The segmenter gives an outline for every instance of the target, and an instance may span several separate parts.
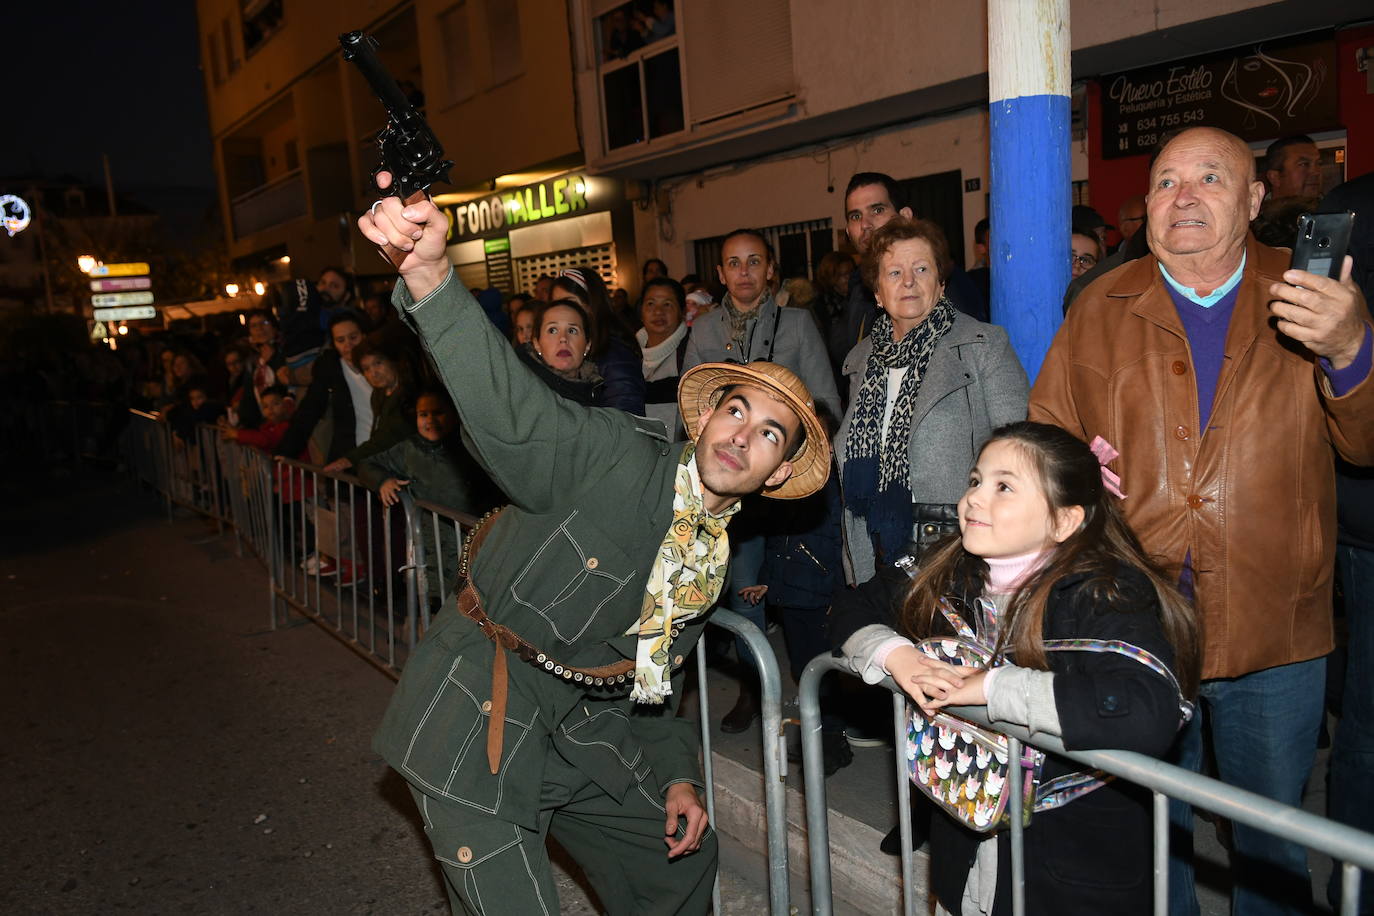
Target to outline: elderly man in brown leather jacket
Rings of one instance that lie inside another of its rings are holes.
[[[1347,258],[1339,281],[1288,269],[1289,252],[1260,245],[1247,232],[1265,194],[1246,143],[1221,130],[1195,127],[1167,142],[1151,167],[1147,229],[1151,255],[1124,265],[1094,282],[1076,302],[1056,337],[1030,397],[1030,418],[1058,424],[1085,438],[1101,435],[1119,450],[1126,517],[1150,552],[1194,594],[1204,625],[1203,711],[1180,737],[1179,763],[1199,768],[1203,722],[1210,729],[1222,780],[1297,806],[1313,761],[1323,702],[1325,656],[1333,647],[1331,574],[1336,536],[1333,450],[1355,464],[1374,464],[1374,382],[1370,382],[1371,336],[1365,306]],[[1298,912],[1312,898],[1305,849],[1236,823],[1234,914]],[[1190,863],[1184,850],[1171,867],[1171,914],[1198,913]],[[1176,805],[1177,821],[1192,824],[1186,806]]]

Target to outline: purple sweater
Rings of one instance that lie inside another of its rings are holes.
[[[1166,281],[1165,285],[1175,305],[1186,334],[1195,371],[1201,432],[1206,432],[1225,355],[1225,343],[1231,317],[1240,289],[1240,283],[1210,308],[1204,308],[1180,293]],[[1374,349],[1370,329],[1366,326],[1363,343],[1355,360],[1344,369],[1336,370],[1323,358],[1320,363],[1337,397],[1344,395],[1367,377],[1374,362]],[[1186,597],[1193,598],[1193,574],[1190,549],[1185,558],[1179,585]]]
[[[1225,343],[1231,316],[1240,288],[1240,284],[1210,308],[1204,308],[1181,294],[1166,282],[1166,287],[1176,307],[1185,331],[1192,356],[1198,393],[1198,401],[1201,432],[1206,431],[1222,366],[1225,359]],[[1356,358],[1349,366],[1336,371],[1324,357],[1319,362],[1337,397],[1343,396],[1367,377],[1374,362],[1374,349],[1370,329],[1366,326],[1363,342]]]

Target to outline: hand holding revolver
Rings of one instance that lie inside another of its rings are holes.
[[[393,195],[375,202],[371,209],[359,217],[358,226],[363,235],[379,247],[390,246],[398,251],[401,257],[397,267],[411,294],[417,301],[424,298],[443,282],[451,266],[446,253],[448,221],[442,212],[428,199],[408,204]],[[392,176],[385,171],[376,173],[375,179],[380,189],[384,190],[390,186]]]

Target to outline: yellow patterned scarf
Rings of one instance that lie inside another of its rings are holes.
[[[728,568],[729,544],[726,529],[729,518],[740,509],[738,501],[721,516],[710,515],[703,506],[704,493],[694,455],[694,445],[686,445],[677,469],[674,486],[673,519],[648,578],[639,621],[626,631],[626,635],[638,634],[635,680],[631,698],[639,703],[662,704],[671,693],[670,651],[675,626],[704,613],[714,604],[722,588]]]

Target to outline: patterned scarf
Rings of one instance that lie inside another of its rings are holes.
[[[748,358],[746,347],[747,328],[749,320],[759,316],[771,297],[771,292],[765,292],[753,309],[746,311],[738,310],[728,292],[723,296],[721,304],[729,326],[730,338],[739,354],[739,362],[747,362]]]
[[[717,600],[728,569],[729,543],[726,528],[730,517],[740,509],[738,501],[721,516],[710,515],[704,508],[702,487],[694,455],[694,444],[685,446],[674,482],[673,519],[649,575],[639,620],[624,635],[638,634],[635,681],[631,696],[636,703],[661,704],[671,693],[670,650],[676,625],[705,613]]]
[[[843,486],[846,501],[853,513],[864,519],[878,557],[895,557],[912,537],[909,447],[913,406],[936,344],[950,330],[955,312],[947,299],[942,297],[923,321],[898,341],[894,341],[891,317],[884,311],[878,315],[869,337],[873,342],[846,435]],[[894,402],[886,437],[881,436],[886,403],[889,369],[907,367]]]

